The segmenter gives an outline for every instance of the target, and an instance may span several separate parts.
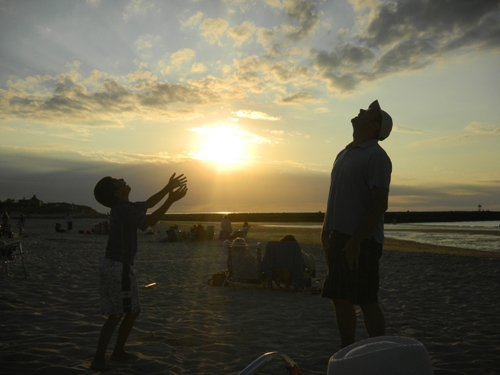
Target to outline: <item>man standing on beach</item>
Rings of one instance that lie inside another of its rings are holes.
[[[383,227],[383,214],[387,210],[389,189],[392,167],[391,161],[384,150],[380,147],[379,142],[388,137],[392,129],[392,118],[381,109],[378,101],[374,101],[367,110],[361,109],[358,115],[351,120],[353,131],[353,141],[336,156],[331,175],[331,184],[321,238],[325,254],[325,260],[328,266],[328,273],[323,286],[322,297],[333,299],[337,324],[341,338],[342,348],[355,342],[356,314],[354,305],[359,305],[363,314],[364,323],[369,336],[373,337],[385,335],[385,319],[378,302],[379,277],[378,272],[384,238]]]

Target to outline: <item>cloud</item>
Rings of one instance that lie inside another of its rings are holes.
[[[202,34],[205,38],[210,44],[215,44],[222,45],[220,39],[228,27],[228,22],[221,18],[214,19],[208,18],[201,23],[200,28],[202,30]]]
[[[488,127],[476,122],[474,122],[466,126],[465,130],[475,133],[479,134],[494,135],[500,135],[500,127]]]
[[[141,35],[137,40],[135,43],[136,47],[138,51],[145,50],[150,50],[153,46],[155,42],[159,41],[159,37],[154,35]]]
[[[284,0],[282,3],[288,17],[294,21],[298,21],[299,27],[289,32],[288,36],[293,42],[309,38],[316,28],[319,22],[319,17],[317,9],[313,1],[307,0]]]
[[[202,63],[194,63],[191,68],[191,72],[196,73],[201,73],[206,71],[207,70],[206,66]]]
[[[358,68],[358,69],[363,67],[375,58],[375,55],[369,48],[355,45],[349,42],[347,43],[339,44],[336,49],[330,52],[321,51],[317,52],[316,58],[314,60],[314,67],[319,70],[326,69],[352,69],[353,66]]]
[[[325,81],[329,89],[341,93],[348,93],[353,91],[363,79],[367,79],[372,75],[371,71],[376,60],[376,54],[369,48],[361,45],[357,45],[352,42],[346,42],[340,41],[338,45],[330,52],[324,51],[312,50],[313,60],[313,66],[318,72],[317,77]]]
[[[186,198],[172,206],[169,212],[214,212],[219,211],[268,212],[317,211],[324,208],[328,189],[329,175],[311,172],[292,164],[288,165],[276,164],[270,171],[263,168],[244,168],[226,173],[222,170],[215,174],[209,163],[182,158],[175,160],[169,155],[156,154],[150,155],[96,155],[90,156],[67,152],[61,153],[60,158],[64,159],[66,163],[55,162],[49,153],[3,152],[0,145],[0,156],[3,162],[0,166],[0,181],[3,187],[0,193],[0,201],[8,198],[19,199],[35,195],[44,202],[66,202],[91,206],[101,212],[110,211],[96,203],[92,193],[95,183],[104,176],[108,175],[125,178],[132,188],[131,200],[143,200],[162,188],[168,181],[168,177],[174,172],[185,174],[189,180],[189,191]],[[150,157],[159,159],[153,162],[149,162]],[[310,183],[304,185],[304,179]],[[29,171],[25,167],[33,167]]]
[[[155,9],[155,7],[153,3],[143,0],[131,0],[126,6],[124,11],[123,14],[123,20],[127,20],[136,15],[144,15],[151,11]]]
[[[481,46],[494,35],[497,40],[497,48],[500,44],[498,34],[500,3],[496,1],[484,0],[477,0],[473,2],[466,0],[458,0],[451,2],[444,0],[429,1],[425,0],[400,0],[393,2],[382,2],[373,10],[374,16],[369,21],[364,31],[361,35],[362,40],[379,48],[388,45],[397,45],[402,41],[425,40],[440,47],[441,50],[448,51],[470,44]],[[475,38],[469,37],[475,33]]]
[[[240,110],[233,113],[238,117],[243,118],[247,118],[261,120],[274,121],[278,121],[282,119],[279,117],[271,116],[265,113],[258,111],[244,110]]]
[[[351,0],[354,9],[359,15],[355,31],[348,42],[344,41],[346,35],[342,32],[335,47],[329,51],[312,51],[314,55],[313,65],[318,72],[318,77],[327,82],[329,90],[347,93],[355,91],[361,82],[369,82],[391,75],[418,70],[439,60],[451,58],[457,54],[485,50],[498,50],[500,46],[500,5],[499,1],[480,0],[476,1],[458,0],[452,2],[444,0],[429,1],[425,0],[399,0],[388,2],[365,0]]]
[[[177,67],[181,65],[184,62],[190,61],[191,60],[195,57],[196,53],[194,50],[188,48],[184,48],[184,49],[179,50],[174,53],[170,56],[172,64],[173,65]]]
[[[424,132],[421,130],[404,127],[399,125],[394,125],[392,131],[401,133],[412,134],[421,134]]]
[[[237,70],[233,76],[239,81],[242,81],[243,84],[250,81],[256,84],[266,84],[272,87],[271,83],[276,82],[280,84],[286,84],[294,82],[300,83],[312,77],[312,75],[306,66],[294,64],[284,61],[276,61],[269,59],[261,58],[258,56],[251,56],[235,62],[235,66]]]
[[[150,118],[175,119],[190,119],[199,116],[200,106],[209,105],[220,101],[220,95],[208,89],[202,89],[192,86],[157,81],[157,77],[149,72],[138,71],[128,76],[128,81],[135,83],[134,88],[113,78],[101,80],[93,80],[91,85],[86,86],[87,79],[81,77],[75,72],[70,72],[53,77],[39,77],[31,79],[29,84],[20,84],[6,90],[0,90],[0,119],[6,121],[20,119],[35,121],[51,126],[59,126],[58,124],[98,126],[102,123],[107,123],[139,117],[146,119]],[[21,89],[17,87],[31,87],[31,90]],[[97,73],[93,71],[93,77],[99,77]]]
[[[277,8],[281,7],[281,0],[267,0],[266,3],[268,6],[272,7]]]
[[[354,75],[349,73],[338,73],[326,71],[321,74],[317,76],[327,82],[327,86],[330,90],[339,92],[340,93],[348,93],[354,90],[357,86],[360,81],[361,80]]]
[[[105,208],[97,204],[92,195],[93,186],[102,177],[108,175],[125,178],[132,188],[131,199],[142,200],[163,187],[173,172],[183,173],[189,178],[189,192],[185,199],[173,206],[171,212],[213,212],[220,211],[265,212],[319,211],[325,208],[329,182],[329,171],[320,173],[309,171],[316,166],[289,160],[270,160],[271,168],[245,168],[227,173],[215,173],[208,164],[191,160],[182,155],[177,156],[166,153],[143,154],[121,153],[79,153],[55,148],[33,149],[19,148],[15,150],[0,146],[0,182],[2,186],[0,201],[7,198],[20,199],[35,195],[45,202],[67,202],[91,206],[102,212],[107,212]],[[500,180],[492,179],[460,184],[420,185],[414,183],[410,185],[392,184],[389,200],[389,211],[427,210],[476,210],[479,203],[487,210],[498,210],[498,192],[500,188]],[[455,195],[463,191],[467,195]]]
[[[156,84],[158,80],[158,77],[149,71],[145,71],[140,69],[135,72],[131,73],[127,75],[131,83],[135,83],[135,87],[140,90],[150,88]]]
[[[307,139],[311,139],[311,135],[299,132],[294,132],[286,131],[282,129],[265,129],[264,132],[271,134],[270,138],[273,144],[280,144],[287,143],[287,139],[294,138]],[[286,161],[285,164],[291,164],[293,163],[301,168],[320,171],[325,172],[324,166],[319,166],[319,164],[311,163],[296,162]],[[282,161],[278,160],[274,160],[270,163],[275,165],[280,164]]]
[[[298,27],[288,26],[290,25],[285,25],[275,30],[280,30],[291,40],[295,42],[309,38],[316,29],[319,22],[319,13],[316,6],[313,1],[307,0],[283,0],[282,2],[278,0],[268,0],[267,5],[273,8],[283,10],[289,19],[293,22],[298,23]]]
[[[190,17],[187,21],[183,22],[181,21],[182,28],[183,27],[195,27],[200,24],[202,17],[203,19],[203,13],[200,11],[198,11],[198,12]]]
[[[50,36],[52,32],[50,28],[48,27],[41,26],[39,25],[35,25],[35,29],[38,35],[42,37],[46,37]]]
[[[409,185],[401,185],[395,184],[391,185],[391,190],[389,198],[389,211],[408,210],[416,210],[420,211],[429,210],[466,210],[475,210],[480,203],[485,210],[498,209],[498,192],[500,188],[500,181],[496,180],[490,180],[488,181],[471,181],[470,183],[458,184],[443,184],[428,186],[415,184]]]
[[[322,114],[330,112],[330,110],[328,108],[320,107],[314,110],[315,113]]]
[[[317,101],[310,93],[306,92],[298,92],[283,98],[280,97],[274,101],[277,104],[290,104],[288,105],[301,104],[306,102],[310,102]]]
[[[232,69],[235,72],[230,75],[220,78],[209,75],[202,79],[195,80],[189,78],[188,83],[193,86],[219,93],[222,98],[233,99],[243,99],[254,93],[260,94],[266,92],[276,91],[282,93],[286,92],[285,84],[292,84],[295,86],[301,86],[311,83],[312,75],[306,66],[294,64],[293,62],[282,61],[278,61],[253,55],[239,60],[234,59],[232,68],[228,66],[221,67],[228,75]]]
[[[467,134],[463,135],[452,137],[443,137],[428,139],[411,143],[412,146],[422,146],[430,144],[444,144],[448,145],[453,144],[459,144],[470,141],[471,140],[475,137]]]
[[[228,133],[231,137],[236,138],[248,143],[258,143],[260,144],[272,142],[266,138],[250,132],[241,129],[236,125],[229,126],[225,125],[224,126],[210,127],[207,126],[203,127],[198,127],[188,128],[189,131],[208,136],[219,136],[224,137],[220,134],[227,135]]]
[[[228,35],[235,40],[235,46],[240,46],[252,36],[256,29],[255,25],[251,22],[245,21],[240,25],[232,28],[228,31]]]
[[[371,8],[376,6],[379,0],[349,0],[349,1],[352,5],[354,10],[358,12],[366,8]]]
[[[291,23],[284,23],[276,26],[271,29],[267,28],[259,28],[257,31],[257,42],[265,49],[268,56],[275,57],[289,57],[290,55],[297,54],[305,55],[297,44],[310,39],[317,30],[320,20],[320,14],[314,1],[306,0],[292,0],[276,1],[267,1],[267,5],[272,8],[282,11]]]

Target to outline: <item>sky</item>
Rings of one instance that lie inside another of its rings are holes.
[[[50,0],[0,1],[0,200],[37,197],[44,202],[63,202],[87,205],[101,212],[109,211],[93,199],[93,187],[100,178],[108,175],[125,179],[132,189],[130,200],[145,200],[165,186],[173,172],[188,176],[188,196],[173,205],[170,212],[310,212],[325,211],[332,165],[337,154],[352,140],[351,119],[376,99],[395,121],[391,136],[380,143],[391,159],[393,167],[388,211],[467,210],[500,210],[500,0],[149,0]]]

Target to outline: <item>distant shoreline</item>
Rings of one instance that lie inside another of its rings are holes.
[[[446,222],[477,221],[487,221],[500,220],[500,211],[430,211],[428,212],[387,212],[384,217],[385,224],[386,223]],[[281,213],[228,213],[232,222],[294,222],[317,223],[323,222],[324,216],[324,212],[285,212]],[[184,214],[166,214],[162,220],[167,221],[215,222],[219,222],[222,219],[223,213],[188,213]]]
[[[385,223],[410,223],[443,222],[482,221],[489,221],[500,220],[500,211],[424,211],[422,212],[410,211],[404,212],[386,212],[384,218]],[[322,223],[324,218],[324,212],[273,212],[267,213],[237,212],[231,213],[228,214],[232,222],[246,222],[252,223],[260,222],[275,223],[279,222],[286,223]],[[161,221],[180,222],[220,222],[224,213],[176,213],[166,214]],[[27,214],[23,213],[26,219],[64,219],[68,212],[52,213],[40,213],[32,212]],[[73,211],[73,217],[75,220],[85,218],[107,219],[109,215],[98,213],[82,213]],[[22,212],[12,211],[10,214],[12,220],[18,218]]]

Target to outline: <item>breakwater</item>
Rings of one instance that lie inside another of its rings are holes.
[[[500,220],[500,211],[438,211],[434,212],[430,211],[431,212],[387,212],[384,217],[386,223],[414,223],[437,222],[454,222],[477,221],[489,221]]]
[[[322,222],[324,217],[324,212],[308,212],[286,213],[246,213],[240,212],[238,213],[228,213],[229,217],[232,222],[293,222]],[[223,214],[219,213],[188,213],[184,214],[166,214],[163,220],[170,221],[181,221],[204,222],[219,222],[222,220]]]
[[[435,222],[485,221],[500,220],[500,211],[431,211],[423,212],[407,211],[405,212],[386,212],[384,218],[385,223],[412,223]],[[306,212],[244,213],[240,212],[238,213],[228,213],[232,222],[290,222],[304,222],[319,223],[323,222],[324,216],[324,212]],[[187,213],[183,214],[166,214],[162,220],[173,222],[178,221],[205,222],[220,222],[222,218],[223,214],[219,213]]]

